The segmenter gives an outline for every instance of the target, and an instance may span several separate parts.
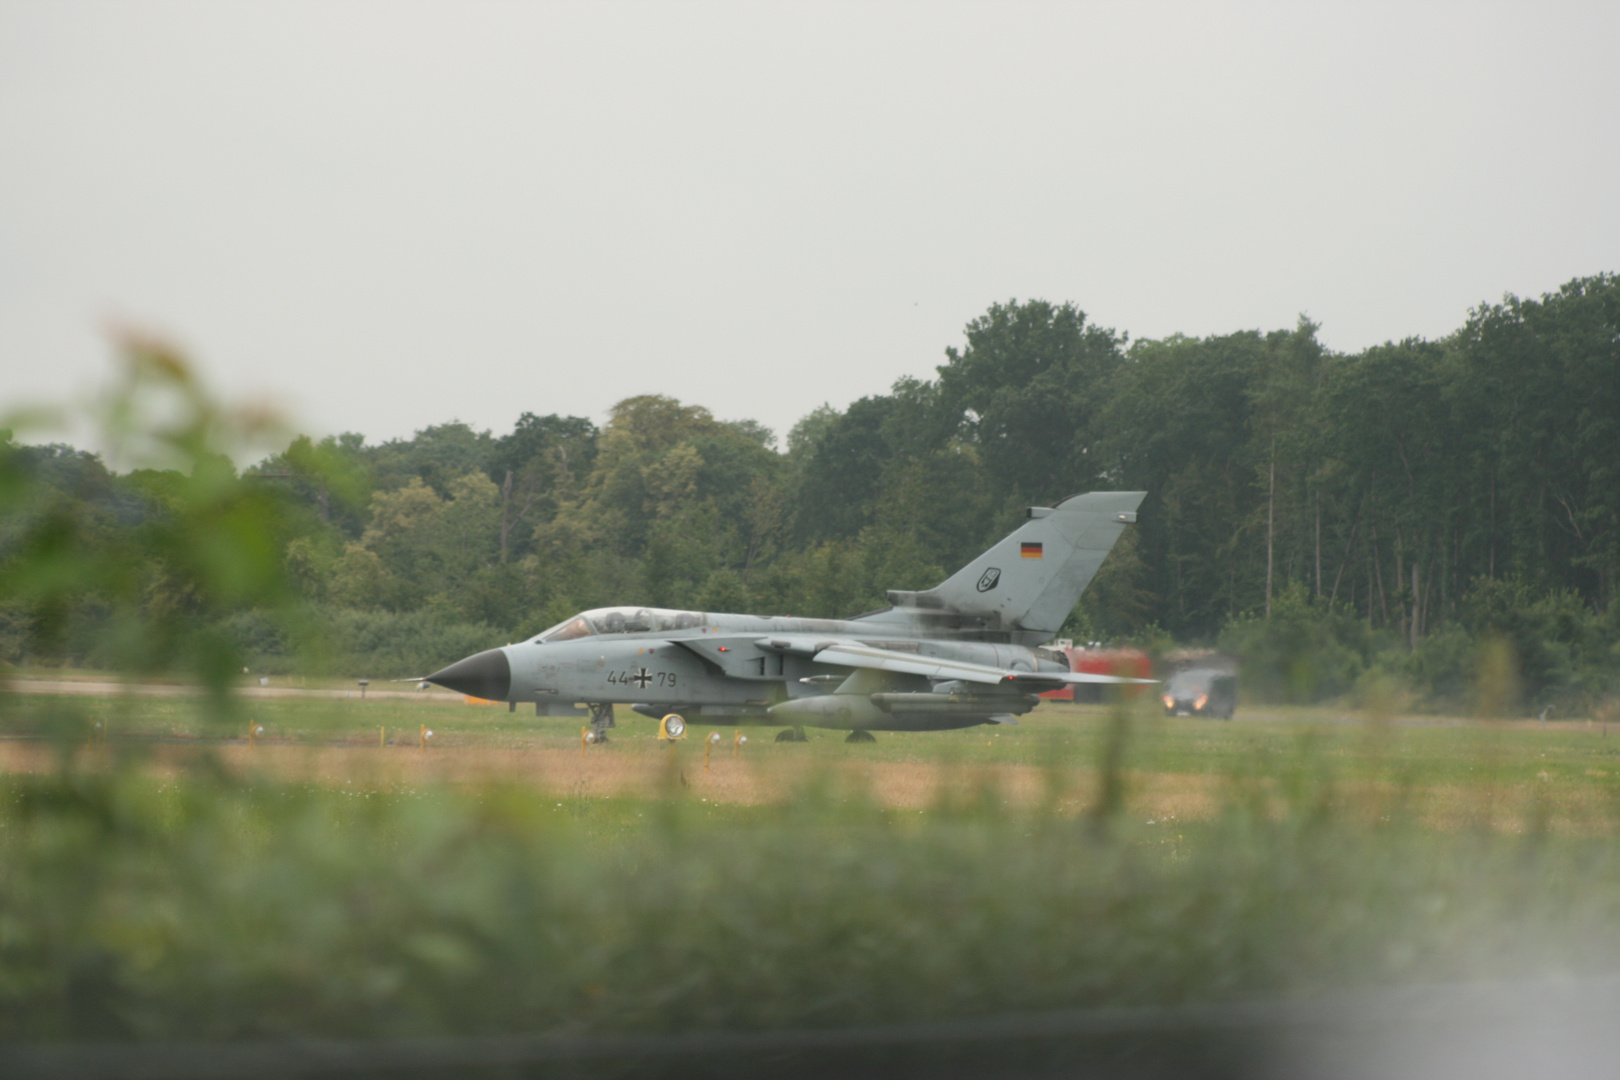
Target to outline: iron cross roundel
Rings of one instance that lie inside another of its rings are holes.
[[[652,676],[644,667],[639,669],[632,679],[637,685],[639,689],[645,689],[652,680]]]

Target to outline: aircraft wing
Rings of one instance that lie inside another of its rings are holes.
[[[1009,682],[1033,686],[1090,683],[1113,684],[1151,684],[1157,680],[1113,676],[1081,672],[1039,672],[1017,671],[964,661],[928,657],[876,648],[849,642],[835,642],[815,653],[814,660],[819,663],[906,673],[942,680],[951,679],[993,685]]]

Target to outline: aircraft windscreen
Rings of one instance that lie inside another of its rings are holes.
[[[591,625],[583,616],[577,616],[564,622],[541,634],[536,640],[540,642],[551,642],[571,640],[588,636],[593,633]]]
[[[1177,673],[1171,680],[1165,691],[1174,694],[1185,694],[1207,692],[1221,673],[1216,671],[1204,669],[1196,669]]]

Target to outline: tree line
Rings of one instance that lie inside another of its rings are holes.
[[[274,544],[287,591],[341,640],[333,655],[413,673],[464,648],[527,636],[581,608],[621,603],[838,617],[882,606],[886,588],[927,588],[1016,525],[1024,507],[1099,488],[1147,490],[1139,518],[1065,628],[1077,639],[1219,644],[1255,658],[1255,684],[1282,696],[1346,694],[1379,671],[1441,696],[1463,694],[1484,639],[1510,642],[1525,695],[1608,692],[1619,657],[1614,598],[1620,538],[1620,278],[1602,273],[1538,298],[1479,305],[1443,340],[1406,339],[1343,355],[1325,347],[1307,318],[1290,329],[1133,341],[1067,303],[1007,301],[972,320],[930,380],[900,379],[888,393],[810,412],[782,438],[753,420],[722,420],[700,405],[648,394],[619,401],[603,424],[534,409],[502,435],[451,422],[379,444],[353,434],[300,439],[237,475],[223,459],[205,469],[110,472],[96,456],[67,446],[4,442],[7,473],[27,488],[0,520],[0,561],[16,562],[50,528],[90,545],[129,535],[180,506],[199,471],[220,474],[275,510]],[[67,619],[14,596],[0,606],[0,657],[16,664],[46,654],[93,664],[112,633],[91,589]],[[265,664],[291,663],[292,631],[246,602],[220,613],[239,648]],[[140,602],[185,607],[189,601],[149,581]]]

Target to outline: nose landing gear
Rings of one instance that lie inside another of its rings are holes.
[[[609,703],[593,703],[588,705],[589,711],[589,720],[594,743],[602,743],[608,741],[607,729],[616,726],[613,711],[613,705]]]

